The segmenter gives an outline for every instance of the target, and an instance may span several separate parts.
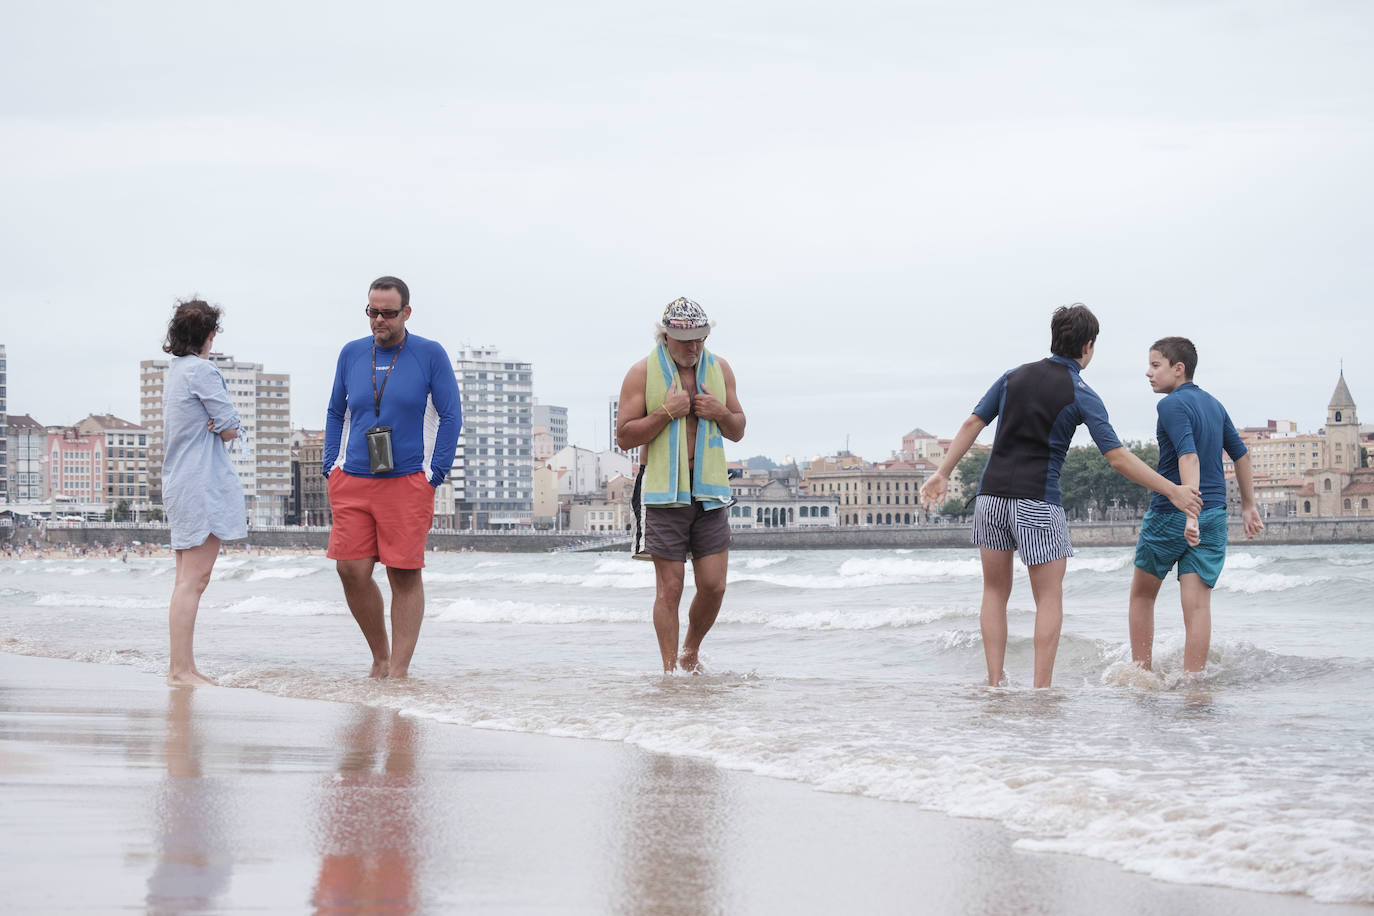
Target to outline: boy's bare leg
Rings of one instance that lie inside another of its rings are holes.
[[[1052,676],[1062,625],[1062,586],[1067,563],[1066,557],[1056,560],[1029,566],[1028,570],[1036,608],[1034,640],[1034,687],[1051,687]]]
[[[1012,585],[1012,552],[980,547],[983,576],[983,593],[980,614],[980,625],[990,686],[1000,686],[1005,678],[1004,664],[1007,639],[1006,611]]]
[[[1186,672],[1201,672],[1205,667],[1210,646],[1211,626],[1210,601],[1212,590],[1194,572],[1179,576],[1185,631],[1184,668]]]
[[[1147,670],[1152,670],[1152,648],[1154,632],[1154,615],[1156,598],[1163,581],[1136,566],[1131,584],[1129,602],[1129,632],[1133,662]]]

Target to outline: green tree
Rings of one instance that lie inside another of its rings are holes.
[[[966,501],[972,498],[975,493],[981,476],[990,456],[991,449],[972,449],[956,466],[956,470],[962,485],[962,499]]]
[[[164,519],[164,515],[162,509],[158,508],[151,508],[145,515],[146,520],[154,522],[159,522]]]
[[[132,515],[129,503],[126,499],[119,499],[113,510],[113,521],[120,522],[128,521]]]
[[[1115,508],[1134,515],[1142,513],[1147,506],[1153,491],[1132,482],[1112,469],[1106,458],[1094,447],[1076,447],[1068,450],[1061,472],[1060,487],[1065,510],[1072,518],[1087,518],[1091,508],[1094,518],[1103,519],[1108,517],[1108,510]],[[1130,442],[1125,444],[1135,455],[1152,468],[1158,465],[1158,447],[1153,443]]]
[[[947,500],[941,508],[940,515],[955,517],[964,517],[968,515],[971,509],[963,498],[952,498]]]

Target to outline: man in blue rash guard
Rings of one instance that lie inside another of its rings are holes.
[[[339,356],[328,409],[323,462],[333,520],[327,557],[334,558],[349,607],[374,656],[371,677],[406,678],[424,615],[423,567],[426,542],[433,518],[434,492],[450,471],[462,422],[461,398],[452,364],[441,344],[405,330],[411,312],[408,286],[396,277],[382,277],[371,284],[366,309],[372,335],[346,343]],[[371,575],[378,560],[385,565],[392,594],[390,646],[388,642],[383,596]]]
[[[1184,337],[1166,337],[1153,344],[1148,355],[1147,377],[1154,391],[1165,395],[1158,405],[1159,472],[1172,480],[1200,489],[1204,506],[1199,514],[1180,514],[1166,500],[1154,497],[1141,523],[1129,604],[1129,626],[1133,660],[1147,670],[1151,669],[1155,601],[1163,580],[1176,565],[1185,630],[1184,671],[1200,673],[1206,665],[1211,633],[1210,596],[1224,564],[1227,542],[1227,491],[1222,460],[1223,451],[1232,458],[1241,499],[1243,531],[1251,539],[1265,527],[1257,511],[1249,453],[1222,404],[1192,381],[1198,358],[1194,344]]]
[[[1103,401],[1079,377],[1093,357],[1100,325],[1092,312],[1080,303],[1056,309],[1051,322],[1051,357],[1010,370],[994,383],[959,430],[939,469],[920,488],[921,503],[932,509],[944,501],[949,476],[985,426],[1000,416],[990,457],[979,484],[971,541],[980,548],[983,576],[983,592],[980,621],[990,686],[1000,686],[1005,680],[1004,664],[1007,638],[1006,609],[1012,586],[1013,550],[1018,548],[1029,573],[1036,607],[1034,642],[1034,687],[1050,687],[1062,622],[1062,586],[1067,557],[1073,555],[1059,487],[1060,469],[1076,428],[1086,423],[1095,442],[1118,474],[1162,494],[1182,510],[1195,512],[1202,506],[1196,490],[1165,479],[1122,445],[1111,427]]]

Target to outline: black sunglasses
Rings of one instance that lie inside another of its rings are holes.
[[[387,320],[391,320],[397,318],[404,309],[377,309],[370,306],[365,306],[365,314],[370,318],[382,317]]]

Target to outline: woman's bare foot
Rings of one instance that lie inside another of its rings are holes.
[[[694,673],[699,673],[704,670],[699,661],[697,650],[690,650],[685,647],[680,651],[678,658],[678,667],[685,672]]]
[[[388,678],[390,674],[390,657],[378,660],[375,660],[368,676],[371,678],[375,678],[379,679]]]

